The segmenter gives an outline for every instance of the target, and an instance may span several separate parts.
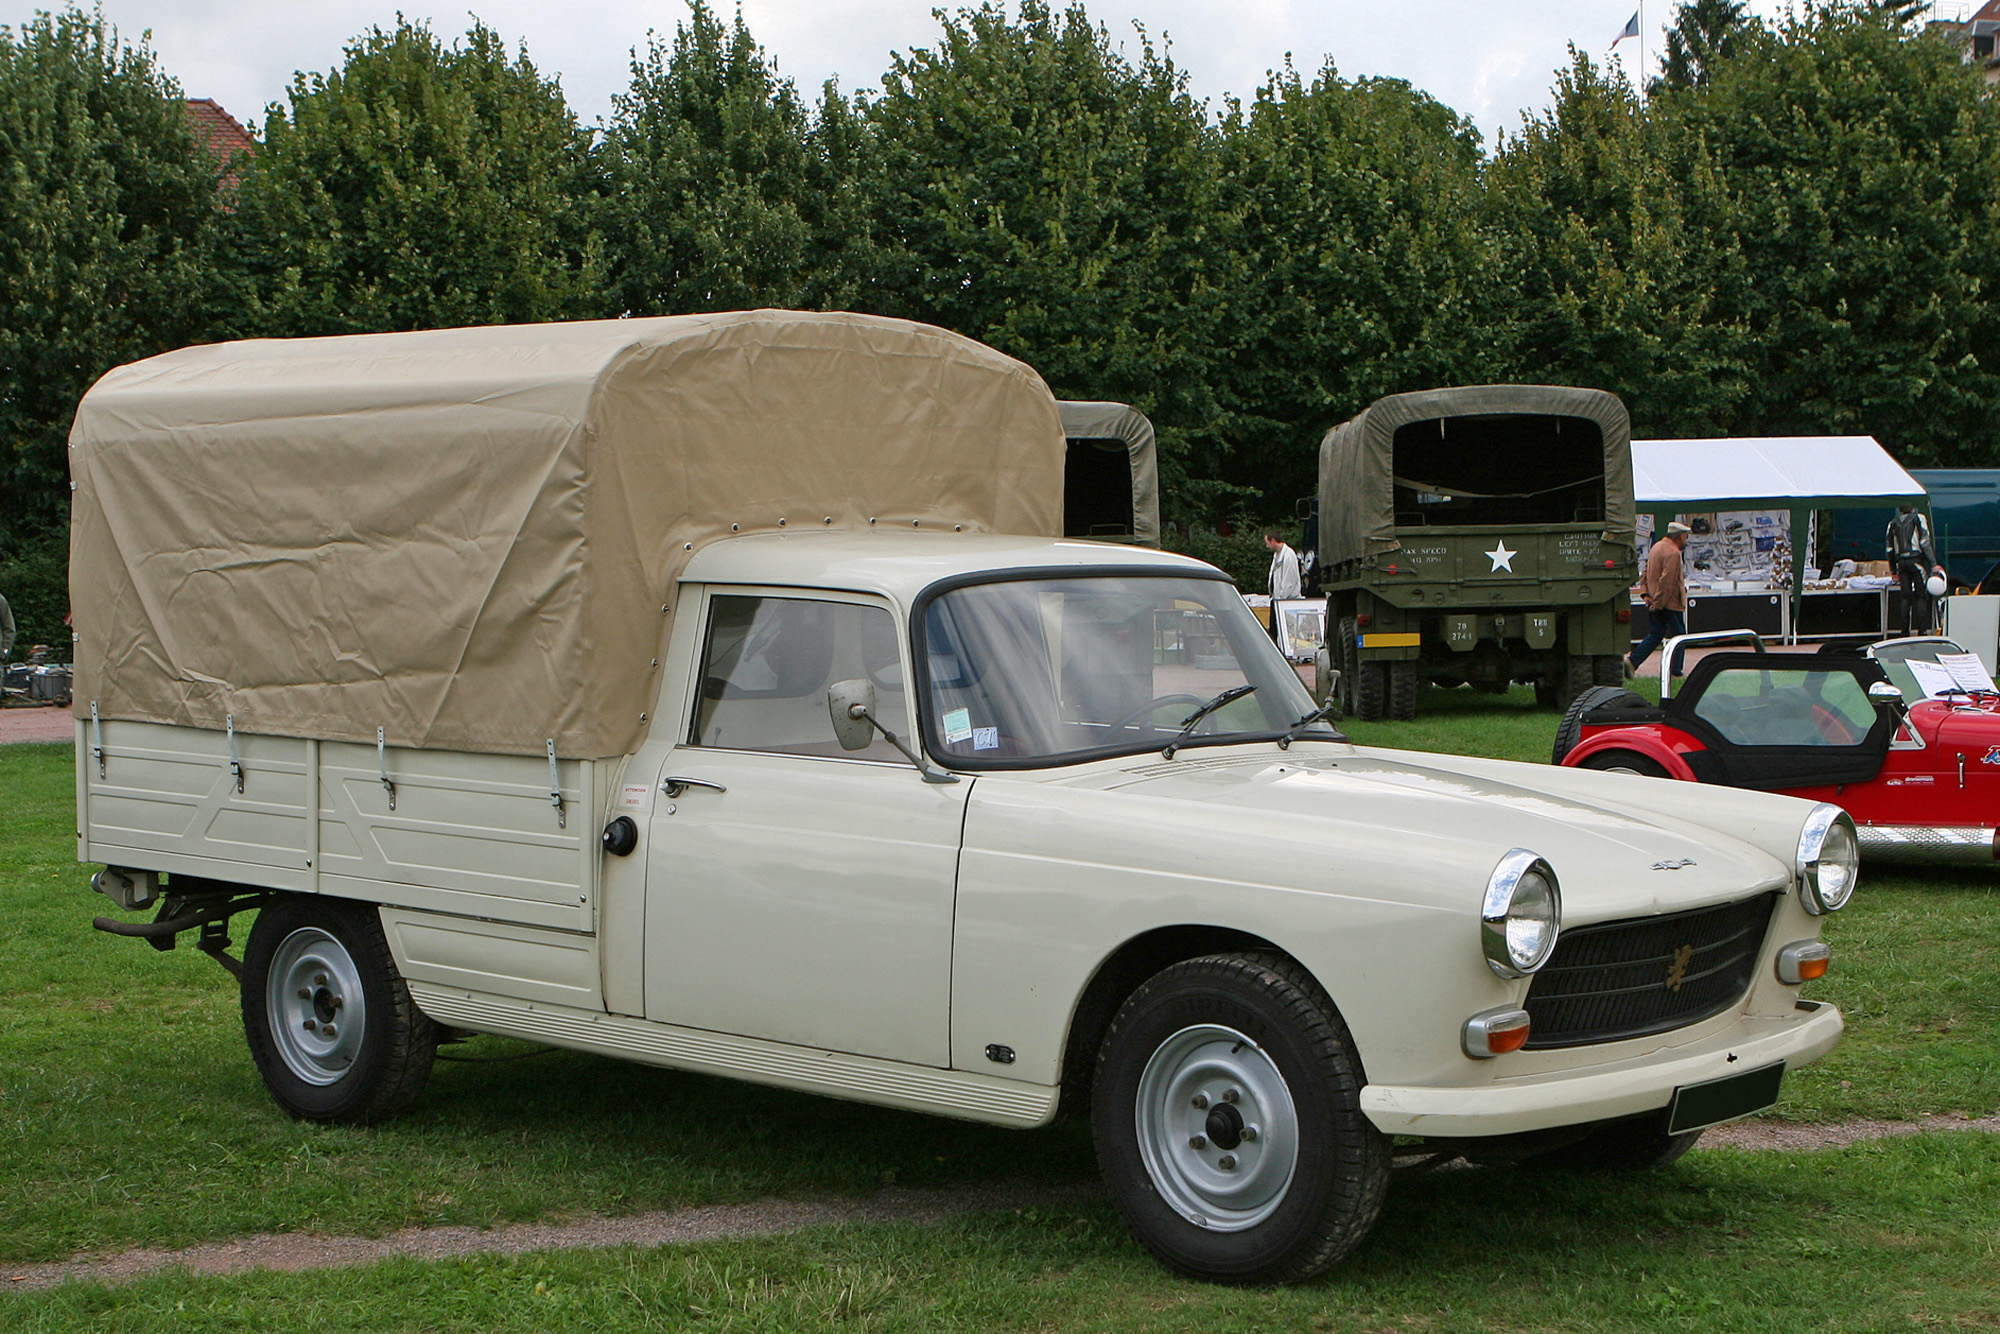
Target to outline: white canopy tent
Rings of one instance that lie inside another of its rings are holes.
[[[1656,533],[1674,513],[1777,509],[1789,510],[1794,543],[1790,597],[1793,625],[1797,624],[1806,563],[1797,552],[1813,510],[1911,504],[1929,512],[1928,494],[1872,436],[1811,436],[1632,441],[1636,511],[1654,515]]]

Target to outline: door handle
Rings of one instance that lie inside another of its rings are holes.
[[[727,789],[724,785],[706,780],[686,777],[669,777],[662,780],[661,789],[669,798],[677,799],[690,787],[701,787],[711,789],[719,793],[726,793]]]

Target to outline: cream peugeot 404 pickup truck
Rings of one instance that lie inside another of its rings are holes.
[[[79,854],[122,908],[160,905],[156,921],[99,924],[166,943],[183,931],[238,973],[250,1052],[278,1104],[307,1119],[372,1122],[418,1097],[440,1039],[473,1031],[1019,1128],[1088,1108],[1105,1173],[1138,1240],[1173,1268],[1225,1281],[1295,1281],[1333,1264],[1369,1232],[1401,1151],[1638,1167],[1671,1161],[1707,1126],[1771,1106],[1784,1074],[1835,1044],[1839,1013],[1800,994],[1829,958],[1817,928],[1854,890],[1854,832],[1832,806],[1548,766],[1357,748],[1337,733],[1222,574],[1188,557],[1061,538],[1062,432],[1048,391],[1026,367],[961,338],[892,320],[763,313],[200,348],[114,372],[87,397],[75,427]],[[256,910],[240,962],[229,954],[229,916]]]

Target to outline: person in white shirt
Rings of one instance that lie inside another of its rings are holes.
[[[1265,542],[1272,555],[1268,581],[1270,597],[1274,600],[1296,598],[1302,596],[1302,578],[1300,562],[1296,553],[1277,533],[1266,531]]]

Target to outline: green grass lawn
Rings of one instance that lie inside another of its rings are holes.
[[[1512,1172],[1456,1172],[1400,1183],[1369,1247],[1330,1281],[1293,1294],[1242,1294],[1174,1281],[1146,1260],[1101,1206],[920,1229],[874,1227],[736,1245],[457,1264],[398,1262],[354,1273],[210,1280],[163,1276],[114,1293],[85,1288],[11,1297],[37,1329],[271,1328],[308,1303],[316,1329],[795,1328],[837,1323],[863,1328],[1792,1329],[1946,1328],[2000,1322],[1992,1275],[2000,1158],[1990,1140],[1947,1134],[1804,1157],[1704,1153],[1668,1175],[1595,1184]],[[74,859],[70,746],[0,747],[0,1155],[0,1259],[23,1262],[136,1244],[172,1246],[259,1230],[375,1233],[422,1222],[475,1224],[783,1196],[1009,1180],[1072,1182],[1095,1175],[1087,1132],[1071,1124],[1026,1134],[857,1106],[564,1052],[499,1063],[442,1065],[412,1114],[369,1130],[291,1122],[268,1099],[243,1047],[232,978],[191,949],[163,953],[88,929],[105,906]],[[1854,906],[1830,922],[1836,972],[1810,992],[1848,1012],[1849,1037],[1829,1060],[1790,1079],[1779,1115],[1808,1120],[2000,1108],[2000,1041],[1991,980],[2000,975],[2000,876],[1866,876]],[[1427,691],[1418,723],[1350,725],[1354,739],[1544,761],[1556,718],[1525,699]],[[499,1057],[532,1049],[482,1038],[470,1054]]]

